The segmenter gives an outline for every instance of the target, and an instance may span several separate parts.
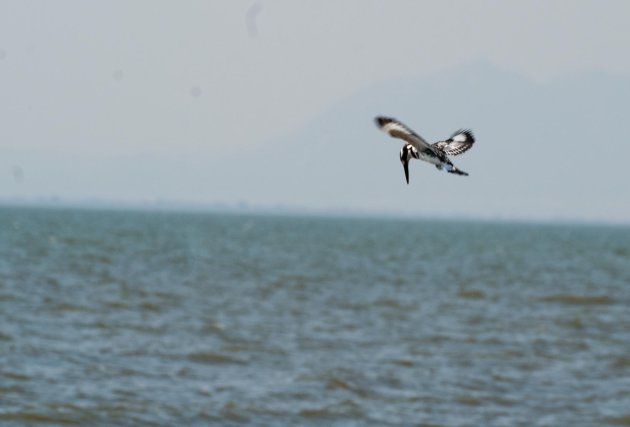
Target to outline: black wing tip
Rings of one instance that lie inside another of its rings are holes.
[[[386,122],[386,118],[382,116],[376,116],[374,119],[375,124],[379,127],[382,127]]]
[[[396,121],[393,118],[385,116],[376,116],[374,120],[376,124],[378,127],[382,127],[391,122]]]

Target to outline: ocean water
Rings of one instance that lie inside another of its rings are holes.
[[[383,219],[330,218],[11,208],[0,208],[0,425],[5,426],[241,426],[565,426],[630,425],[630,227],[551,225]]]

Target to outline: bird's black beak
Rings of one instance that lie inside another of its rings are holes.
[[[408,162],[403,162],[404,169],[406,181],[408,185],[409,183],[409,175]]]

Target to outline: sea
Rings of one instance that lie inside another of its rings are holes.
[[[11,207],[0,207],[0,426],[630,426],[630,226],[522,223],[401,218],[369,218],[98,209]]]

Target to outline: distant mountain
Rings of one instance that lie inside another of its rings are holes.
[[[480,61],[442,74],[388,81],[362,90],[332,106],[297,132],[229,158],[218,158],[211,174],[220,185],[215,185],[217,199],[234,197],[256,204],[285,204],[290,206],[343,208],[444,216],[595,219],[630,220],[630,200],[628,196],[630,146],[626,126],[629,113],[630,79],[595,72],[575,75],[542,83],[532,81]],[[476,147],[463,155],[451,159],[458,167],[470,173],[468,178],[437,171],[432,165],[416,161],[410,165],[410,185],[406,185],[397,155],[402,143],[378,131],[372,121],[378,113],[399,118],[430,142],[447,137],[460,127],[472,128],[477,138]]]

